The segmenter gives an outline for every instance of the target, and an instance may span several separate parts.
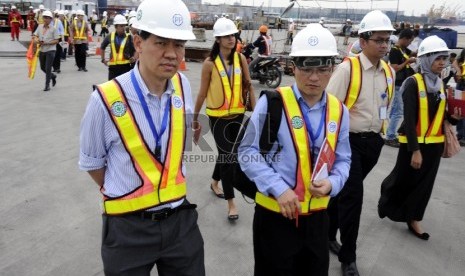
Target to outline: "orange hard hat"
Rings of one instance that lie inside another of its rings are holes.
[[[265,25],[261,25],[259,28],[259,32],[262,33],[266,33],[268,31],[268,27]]]

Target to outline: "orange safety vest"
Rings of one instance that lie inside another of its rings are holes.
[[[186,131],[184,96],[180,77],[177,73],[171,80],[174,87],[174,92],[171,99],[169,138],[166,156],[164,163],[156,159],[144,139],[122,89],[116,81],[109,81],[97,87],[98,92],[103,100],[115,126],[128,153],[131,157],[134,167],[142,182],[140,186],[124,196],[115,198],[104,197],[104,205],[105,213],[113,215],[128,213],[153,207],[186,197],[186,182],[182,172],[182,160]]]
[[[434,118],[432,122],[429,121],[428,105],[428,101],[427,94],[423,77],[420,73],[416,73],[413,77],[414,77],[417,83],[418,91],[418,100],[419,104],[418,119],[416,128],[417,136],[418,143],[422,143],[426,144],[433,143],[441,143],[445,141],[444,135],[442,129],[444,119],[446,103],[446,98],[443,85],[441,86],[440,93],[440,101],[438,109]],[[408,143],[407,136],[403,135],[398,135],[398,139],[400,143]]]
[[[87,40],[87,36],[85,32],[86,26],[86,24],[83,20],[81,23],[81,28],[82,29],[78,30],[77,19],[75,19],[74,24],[75,30],[75,34],[73,39]]]
[[[109,62],[108,61],[108,65],[118,65],[129,64],[130,60],[126,59],[124,56],[124,48],[128,39],[128,34],[126,33],[124,38],[120,45],[119,50],[120,51],[116,51],[116,47],[115,40],[116,33],[112,32],[110,37],[111,53],[111,58]]]
[[[344,103],[347,107],[350,110],[356,102],[359,96],[361,90],[362,84],[362,69],[359,56],[354,57],[345,57],[350,63],[351,68],[350,81],[348,89]],[[387,89],[388,102],[389,104],[393,94],[394,88],[393,74],[391,68],[384,60],[380,60],[382,66],[386,77]]]
[[[242,94],[242,71],[239,53],[235,52],[234,55],[233,67],[232,71],[233,75],[232,80],[232,84],[229,82],[231,81],[224,67],[223,62],[218,54],[214,62],[217,71],[220,76],[222,84],[224,99],[223,104],[218,108],[206,107],[206,115],[214,117],[222,117],[237,114],[241,114],[245,113],[245,108],[243,103]]]
[[[277,90],[281,94],[283,101],[283,105],[296,153],[297,160],[296,175],[296,182],[293,189],[298,197],[302,210],[302,214],[307,214],[327,208],[330,197],[328,196],[317,198],[312,196],[309,189],[312,176],[312,165],[310,153],[309,151],[310,147],[307,128],[304,122],[301,110],[293,91],[291,87],[282,87]],[[326,112],[326,130],[325,134],[327,139],[334,152],[336,149],[337,143],[343,111],[342,103],[333,95],[326,93],[327,97]],[[275,212],[280,212],[279,204],[275,198],[271,196],[267,196],[257,191],[255,202],[263,207]],[[300,121],[299,125],[303,127],[293,127],[295,120]]]

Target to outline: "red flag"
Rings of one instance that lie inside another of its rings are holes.
[[[34,40],[31,40],[31,42],[28,48],[27,55],[26,53],[26,58],[28,65],[28,75],[29,79],[33,79],[34,78],[37,64],[38,56],[40,48],[39,45],[37,48],[35,52],[34,51]]]

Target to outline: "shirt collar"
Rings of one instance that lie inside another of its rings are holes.
[[[140,72],[138,68],[139,64],[139,60],[133,70],[137,81],[142,91],[146,96],[153,95],[149,90],[147,87],[140,74]],[[165,94],[172,95],[174,91],[174,87],[171,80],[172,79],[168,80],[168,84],[166,89],[163,93],[162,95]]]
[[[323,93],[322,99],[312,107],[310,108],[305,101],[301,94],[301,93],[298,88],[296,83],[294,83],[292,87],[295,96],[299,103],[299,105],[304,105],[308,111],[309,110],[318,109],[318,108],[326,106],[327,96],[325,90]]]
[[[372,68],[376,69],[374,70],[382,71],[383,69],[383,68],[380,63],[381,61],[378,63],[378,67],[375,67],[363,52],[364,51],[362,51],[359,56],[360,56],[360,60],[362,67],[364,70],[368,70]]]

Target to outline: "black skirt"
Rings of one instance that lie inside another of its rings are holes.
[[[421,168],[417,170],[412,168],[410,164],[412,155],[412,152],[407,151],[407,144],[401,144],[395,166],[391,173],[383,180],[381,187],[381,195],[378,205],[378,213],[381,218],[387,217],[394,221],[400,222],[421,221],[423,218],[425,210],[430,198],[439,166],[444,145],[443,143],[436,143],[434,144],[419,144],[422,155],[422,164]]]

